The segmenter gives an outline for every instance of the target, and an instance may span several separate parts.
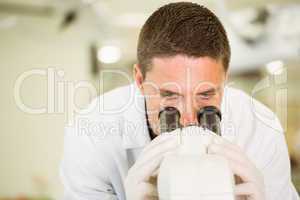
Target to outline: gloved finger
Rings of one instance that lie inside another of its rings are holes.
[[[247,182],[256,182],[256,178],[254,174],[248,167],[235,162],[231,160],[228,160],[230,169],[231,169],[234,174],[241,178],[244,183]]]
[[[224,138],[217,135],[214,135],[212,142],[212,144],[219,144],[229,149],[230,149],[235,152],[242,154],[244,154],[244,152],[242,148],[237,144],[233,143],[230,141]],[[243,156],[248,160],[249,162],[249,160],[247,156]]]
[[[223,156],[228,159],[232,160],[240,164],[241,165],[249,165],[249,161],[246,157],[246,155],[240,152],[235,151],[234,149],[230,148],[226,145],[222,144],[217,144],[213,143],[208,146],[208,153],[212,154],[216,154],[222,156]]]
[[[165,154],[176,150],[177,148],[178,143],[174,140],[165,140],[164,142],[159,145],[153,146],[153,148],[152,149],[148,149],[147,154],[145,153],[139,157],[139,158],[136,162],[130,169],[128,173],[128,176],[132,178],[136,181],[138,182],[143,181],[147,181],[159,167],[162,160]]]
[[[140,188],[142,192],[144,195],[144,197],[158,197],[157,187],[154,185],[146,182],[142,182],[141,184],[140,182]]]
[[[151,196],[147,196],[145,200],[159,200],[159,198],[157,197]]]
[[[156,168],[152,174],[153,177],[157,177],[159,172],[159,168],[157,168],[157,170]],[[163,155],[166,156],[167,156],[175,153],[176,152],[171,150],[170,152],[167,152]]]
[[[148,181],[151,176],[153,176],[153,174],[159,167],[165,155],[165,154],[170,153],[177,149],[169,149],[169,150],[162,152],[164,153],[156,152],[158,153],[154,156],[148,159],[144,160],[144,162],[139,163],[139,168],[135,168],[136,170],[135,175],[136,173],[136,179],[142,181]]]
[[[159,145],[153,145],[145,152],[141,153],[138,160],[136,162],[133,167],[133,170],[139,169],[140,168],[144,165],[148,164],[151,160],[159,156],[160,157],[164,156],[165,153],[171,151],[169,150],[174,150],[178,147],[178,143],[176,139],[175,139],[169,138],[171,139],[167,139],[162,142],[159,143]]]
[[[156,177],[158,176],[159,170],[160,169],[156,169],[153,173],[153,176]]]
[[[146,154],[148,151],[156,146],[160,146],[163,143],[169,140],[177,140],[179,144],[179,139],[180,129],[177,129],[173,131],[168,133],[163,133],[154,138],[142,151],[141,154]]]
[[[250,197],[246,199],[255,200],[264,200],[265,198],[264,194],[263,189],[253,183],[242,183],[244,184],[239,184],[235,186],[234,191],[235,195],[238,196],[247,196]]]
[[[130,192],[132,193],[131,196],[131,197],[135,197],[132,199],[154,199],[158,197],[157,190],[155,186],[146,182],[142,182],[137,185],[133,185],[129,186],[132,187]]]
[[[252,164],[252,163],[248,157],[244,152],[241,147],[238,146],[238,145],[231,142],[227,140],[226,139],[216,135],[215,137],[214,135],[213,141],[209,146],[208,152],[209,151],[213,152],[215,151],[219,153],[220,153],[224,152],[224,155],[228,155],[225,157],[229,157],[232,159],[245,165]],[[225,152],[224,151],[225,149]]]
[[[261,175],[260,177],[259,171],[251,165],[243,165],[238,162],[228,159],[229,166],[233,173],[239,177],[241,178],[243,183],[247,183],[249,182],[254,183],[260,187],[263,187],[263,180]]]
[[[264,182],[263,177],[259,170],[257,169],[255,165],[246,159],[240,158],[245,155],[232,151],[232,149],[227,148],[223,146],[224,147],[219,147],[216,154],[217,154],[226,158],[229,164],[229,166],[233,173],[234,174],[241,178],[242,182],[245,183],[253,183],[262,188],[264,187]]]
[[[256,168],[243,153],[234,151],[233,148],[229,148],[229,147],[223,144],[211,144],[208,149],[208,152],[211,153],[219,155],[224,157],[228,160],[229,164],[230,167],[234,174],[240,177],[243,181],[244,182],[252,182],[250,181],[260,182],[261,180],[257,174],[256,174],[257,169]]]
[[[234,187],[234,194],[237,196],[248,195],[252,195],[254,193],[255,189],[253,183],[241,183],[243,184],[239,184]]]

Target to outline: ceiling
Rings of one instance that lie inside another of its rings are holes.
[[[275,59],[288,59],[298,57],[300,46],[300,41],[294,38],[300,38],[300,30],[296,30],[296,24],[300,19],[300,4],[300,0],[245,0],[241,1],[231,0],[202,0],[193,1],[207,6],[217,14],[223,22],[230,39],[232,50],[232,67],[233,72],[237,72],[251,70]],[[102,44],[112,44],[119,45],[127,61],[135,60],[135,55],[137,39],[140,28],[149,15],[159,7],[170,2],[177,2],[173,0],[160,0],[152,1],[130,0],[126,1],[112,0],[13,0],[0,0],[0,14],[3,13],[2,5],[12,5],[28,7],[43,8],[48,7],[55,11],[51,14],[62,17],[68,10],[77,10],[80,14],[80,18],[78,24],[82,26],[92,26],[96,34],[89,34],[97,41]],[[271,7],[271,16],[267,24],[252,24],[250,23],[258,12],[257,8],[267,8]],[[283,25],[291,22],[290,27],[295,28],[294,35],[284,33],[283,37],[289,36],[288,40],[283,40],[282,33],[287,28]],[[293,15],[289,14],[291,8],[294,8]],[[252,43],[247,42],[252,39]],[[287,14],[292,15],[287,17]],[[282,24],[276,24],[277,22]]]

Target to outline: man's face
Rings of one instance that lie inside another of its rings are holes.
[[[181,115],[180,123],[184,126],[197,122],[196,114],[199,109],[205,106],[212,105],[220,108],[223,92],[223,88],[226,76],[222,62],[209,57],[204,57],[194,58],[181,55],[177,55],[177,56],[165,58],[153,58],[152,63],[152,68],[146,74],[146,78],[143,80],[140,69],[136,64],[135,69],[135,80],[146,100],[147,110],[150,125],[155,134],[159,134],[159,121],[158,114],[161,109],[167,106],[177,107]]]

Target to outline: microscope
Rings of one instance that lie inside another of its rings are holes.
[[[197,113],[197,118],[198,124],[193,124],[185,127],[181,127],[180,122],[180,113],[175,107],[165,107],[159,114],[161,134],[169,134],[167,133],[176,134],[174,137],[178,137],[179,147],[175,153],[165,156],[161,164],[158,175],[157,182],[158,195],[160,200],[235,200],[233,188],[234,186],[234,176],[229,167],[228,161],[223,157],[217,155],[209,154],[207,150],[208,145],[212,142],[213,138],[221,136],[221,127],[220,129],[221,113],[215,106],[208,106],[201,109]]]

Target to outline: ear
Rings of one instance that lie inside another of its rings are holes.
[[[227,74],[229,74],[227,70],[225,73],[225,77],[224,82],[227,83],[228,77],[229,75]]]
[[[136,83],[139,88],[140,88],[141,92],[143,92],[143,82],[144,80],[142,72],[139,64],[134,64],[133,71],[133,75]]]

